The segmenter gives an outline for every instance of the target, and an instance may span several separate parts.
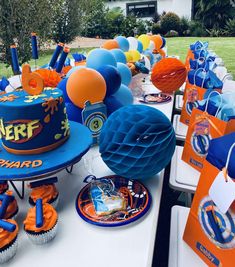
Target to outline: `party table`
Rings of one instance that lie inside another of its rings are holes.
[[[199,257],[183,240],[183,235],[187,220],[190,209],[185,207],[177,206],[173,206],[171,212],[171,220],[170,239],[169,256],[168,267],[187,267],[191,266],[200,267],[205,267],[207,266]]]
[[[36,246],[31,244],[23,230],[23,221],[26,215],[29,206],[27,202],[27,197],[23,200],[18,200],[20,210],[17,221],[20,227],[18,252],[14,258],[10,262],[11,267],[31,267],[52,266],[56,265],[57,267],[72,266],[101,267],[105,266],[120,267],[128,267],[132,266],[139,267],[150,267],[152,263],[156,232],[163,184],[164,170],[153,177],[143,182],[150,192],[152,197],[152,204],[150,209],[146,215],[141,219],[129,225],[115,228],[103,228],[89,224],[82,220],[77,213],[75,206],[75,201],[79,192],[84,185],[83,181],[86,176],[90,174],[100,177],[113,174],[111,170],[104,163],[101,158],[97,147],[92,147],[79,163],[74,165],[73,171],[70,175],[65,171],[61,171],[58,175],[58,182],[57,186],[60,194],[60,201],[58,206],[59,224],[57,235],[53,241],[43,246]],[[168,118],[171,119],[173,104],[173,99],[171,102],[159,105],[150,105],[164,112]],[[26,197],[28,193],[26,190]],[[2,266],[9,266],[7,264]]]

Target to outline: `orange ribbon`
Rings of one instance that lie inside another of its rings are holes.
[[[224,135],[222,133],[215,124],[211,121],[210,116],[207,112],[203,112],[203,114],[197,117],[196,117],[195,121],[192,125],[192,127],[196,124],[205,120],[207,120],[209,123],[221,137],[222,136]]]

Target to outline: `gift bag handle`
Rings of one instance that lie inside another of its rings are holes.
[[[216,112],[215,117],[217,117],[223,102],[222,97],[220,93],[216,91],[212,91],[209,95],[206,101],[205,113],[206,112],[207,112],[209,101],[212,94],[214,94],[214,93],[219,95],[220,99],[220,103],[218,107]]]
[[[194,76],[194,85],[196,85],[196,76],[198,72],[202,70],[203,71],[206,73],[206,70],[203,68],[199,68],[195,71]],[[206,74],[204,78],[203,79],[201,87],[202,86],[203,88],[204,84],[206,78]]]
[[[227,183],[228,166],[230,161],[230,160],[233,149],[235,147],[235,143],[233,143],[229,150],[227,158],[225,167],[223,169],[224,175]]]

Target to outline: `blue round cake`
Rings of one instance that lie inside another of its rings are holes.
[[[23,90],[17,90],[0,96],[0,136],[4,148],[9,152],[15,154],[38,154],[52,150],[61,145],[68,139],[70,132],[68,120],[62,91],[58,89],[44,88],[40,95],[30,95]]]

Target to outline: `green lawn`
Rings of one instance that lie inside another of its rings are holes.
[[[169,55],[179,55],[181,60],[184,62],[186,57],[187,51],[188,48],[191,43],[193,43],[198,40],[203,41],[208,41],[209,43],[209,49],[213,50],[217,55],[223,59],[228,70],[228,72],[232,72],[234,79],[235,77],[235,38],[231,37],[225,38],[218,37],[220,38],[213,38],[191,37],[179,37],[177,38],[167,38],[167,42],[168,52]]]
[[[169,55],[179,55],[181,60],[184,62],[190,44],[198,40],[205,41],[209,41],[209,49],[215,51],[217,55],[221,57],[224,61],[228,71],[232,73],[235,79],[235,38],[211,38],[189,37],[179,37],[177,38],[167,38],[167,42],[168,52]],[[41,66],[49,62],[53,51],[51,50],[40,54],[40,58],[37,62],[37,66]],[[8,77],[12,75],[12,72],[10,68],[7,69],[3,64],[0,64],[0,76],[6,76]],[[71,52],[84,52],[91,49],[91,48],[87,49],[72,49]],[[34,67],[34,62],[33,60],[29,62]]]

